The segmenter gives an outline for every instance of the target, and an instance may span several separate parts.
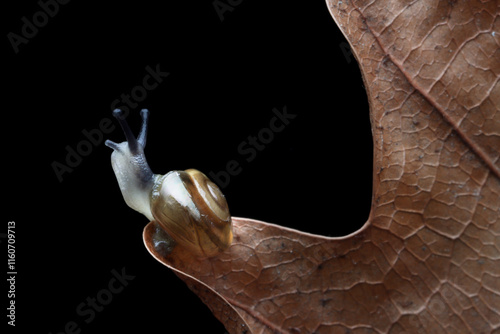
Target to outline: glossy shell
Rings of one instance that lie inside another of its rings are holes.
[[[178,244],[199,256],[210,257],[228,248],[232,240],[232,227],[231,218],[226,200],[220,189],[201,172],[194,169],[189,169],[185,171],[173,171],[159,177],[151,195],[151,211],[155,220]]]

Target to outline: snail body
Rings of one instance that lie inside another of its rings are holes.
[[[201,172],[195,169],[190,169],[183,171],[172,171],[164,175],[154,174],[148,166],[144,153],[149,113],[146,109],[140,110],[143,121],[140,133],[136,140],[125,120],[122,112],[116,108],[112,114],[119,122],[125,134],[127,140],[121,143],[117,143],[107,140],[104,144],[113,149],[111,160],[113,169],[126,204],[133,209],[143,214],[150,220],[154,220],[172,239],[176,244],[180,245],[197,256],[206,257],[211,257],[228,248],[232,240],[232,223],[226,199],[216,184]]]

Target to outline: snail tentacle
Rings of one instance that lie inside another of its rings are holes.
[[[149,112],[150,111],[146,109],[142,109],[141,111],[142,123],[141,129],[137,140],[138,142],[142,147],[142,149],[144,149],[146,145],[147,132],[148,128]]]

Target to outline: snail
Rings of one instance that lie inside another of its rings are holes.
[[[126,137],[126,142],[116,143],[106,139],[105,145],[113,149],[111,160],[113,169],[126,204],[131,208],[143,214],[151,221],[155,221],[170,237],[177,244],[199,257],[211,257],[228,248],[232,241],[232,223],[226,199],[216,184],[201,172],[195,169],[190,169],[183,171],[172,171],[164,175],[153,174],[146,160],[144,153],[146,141],[149,113],[146,109],[141,110],[142,124],[140,132],[137,139],[133,134],[121,110],[115,109],[112,114],[118,121]]]

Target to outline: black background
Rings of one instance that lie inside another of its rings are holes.
[[[211,314],[207,307],[170,271],[151,257],[143,245],[142,230],[148,219],[126,207],[110,165],[111,150],[100,143],[59,181],[51,165],[56,161],[65,164],[67,146],[75,149],[85,137],[81,131],[97,129],[102,118],[111,118],[111,102],[142,84],[146,65],[171,74],[129,113],[128,121],[136,132],[140,125],[139,108],[150,108],[151,118],[146,155],[153,172],[164,174],[169,170],[196,168],[206,173],[224,170],[229,160],[239,161],[243,170],[223,189],[233,216],[247,217],[323,235],[341,236],[356,230],[366,221],[370,210],[372,171],[372,143],[367,100],[358,66],[353,56],[347,59],[342,50],[346,40],[331,17],[324,1],[243,0],[220,18],[211,1],[137,2],[92,2],[72,1],[62,6],[16,54],[6,35],[11,32],[21,35],[24,16],[33,23],[33,15],[42,9],[36,1],[19,2],[18,7],[4,9],[4,51],[6,62],[3,100],[8,102],[2,112],[4,195],[1,233],[6,233],[8,221],[16,221],[16,333],[32,327],[38,333],[62,333],[66,324],[73,320],[84,333],[123,332],[140,325],[141,333],[172,332],[181,324],[185,333],[224,333],[225,329]],[[273,108],[284,110],[297,116],[249,163],[238,151],[239,145],[269,126]],[[136,277],[90,322],[76,312],[77,306],[107,287],[114,269],[119,270]],[[115,130],[103,137],[119,142],[125,138],[116,124]],[[7,288],[4,284],[2,308],[7,314]],[[6,241],[1,239],[3,262],[7,262]]]

